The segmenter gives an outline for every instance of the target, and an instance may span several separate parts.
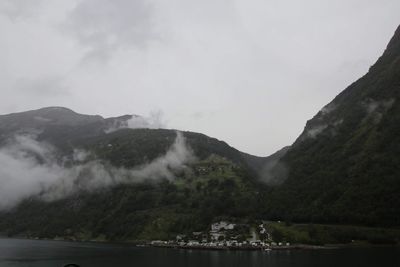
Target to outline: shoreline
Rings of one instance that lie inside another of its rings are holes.
[[[396,247],[400,247],[400,244],[379,244],[381,245],[367,243],[335,244],[316,245],[304,244],[295,244],[287,246],[215,246],[193,245],[165,244],[151,244],[151,241],[137,240],[133,241],[110,241],[88,240],[78,240],[38,238],[30,238],[21,236],[17,237],[0,236],[0,239],[11,239],[20,240],[41,241],[63,242],[76,243],[82,243],[103,245],[126,246],[142,248],[159,248],[172,249],[195,250],[222,251],[261,251],[304,250],[329,250],[333,249],[356,248],[375,248]]]
[[[149,247],[166,248],[180,249],[191,250],[207,250],[230,251],[261,251],[284,250],[309,250],[332,249],[336,249],[340,247],[332,246],[319,246],[313,245],[299,244],[287,246],[248,246],[207,246],[197,245],[187,246],[170,244],[160,245],[148,245]]]

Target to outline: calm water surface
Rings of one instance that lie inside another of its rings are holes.
[[[352,248],[328,250],[302,251],[271,251],[267,252],[257,251],[207,251],[152,248],[142,248],[119,245],[84,243],[49,241],[42,241],[11,239],[0,239],[0,266],[60,267],[67,263],[78,263],[81,267],[116,266],[155,267],[159,266],[174,267],[181,267],[185,266],[202,267],[227,266],[232,267],[250,267],[254,266],[283,267],[293,266],[308,267],[370,267],[374,266],[395,267],[400,267],[400,248],[396,247],[378,248]]]

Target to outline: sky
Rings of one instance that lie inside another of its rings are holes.
[[[400,22],[400,0],[305,0],[301,1],[275,0],[59,0],[0,0],[0,115],[50,106],[63,106],[85,114],[98,114],[106,117],[135,114],[151,117],[151,113],[161,117],[167,128],[200,132],[224,141],[242,151],[261,156],[266,156],[293,142],[303,130],[305,123],[347,86],[363,75],[382,53]]]

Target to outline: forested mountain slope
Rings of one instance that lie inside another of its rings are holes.
[[[315,221],[324,222],[400,225],[400,34],[399,26],[384,53],[363,77],[349,86],[307,123],[304,131],[280,161],[288,170],[289,175],[280,177],[280,185],[276,189],[268,204],[268,212],[270,216],[282,217],[299,221]]]

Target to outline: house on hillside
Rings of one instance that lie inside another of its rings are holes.
[[[227,230],[233,230],[235,228],[235,224],[224,221],[219,221],[221,222],[213,223],[211,226],[211,232],[217,232]]]
[[[218,222],[211,224],[211,230],[209,233],[211,240],[216,241],[222,240],[226,238],[226,231],[231,230],[232,230],[235,228],[235,224],[227,222],[228,221],[222,221]]]

